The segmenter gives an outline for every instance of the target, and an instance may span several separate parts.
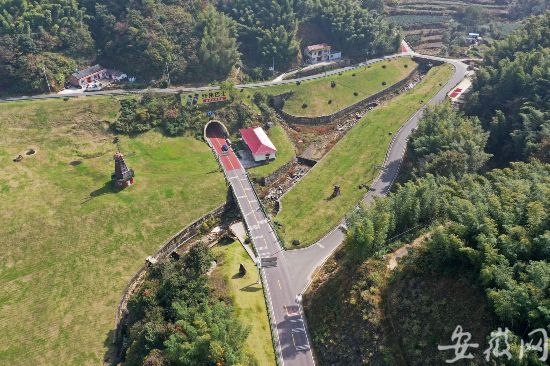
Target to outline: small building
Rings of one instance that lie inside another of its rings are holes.
[[[98,64],[87,68],[74,73],[70,76],[69,81],[73,86],[85,88],[90,84],[92,84],[101,80],[120,81],[128,77],[126,74],[116,70],[108,69]]]
[[[466,37],[466,41],[470,44],[474,44],[475,45],[482,41],[482,38],[479,33],[475,33],[472,32],[468,33],[468,37]]]
[[[276,148],[265,132],[262,127],[252,128],[240,129],[241,136],[251,152],[255,162],[265,161],[275,159],[277,150]]]
[[[70,76],[69,80],[71,84],[77,87],[85,87],[89,84],[107,78],[108,74],[108,70],[102,66],[98,64],[87,68],[74,73]]]
[[[326,62],[335,61],[341,59],[342,55],[341,51],[332,51],[332,47],[325,43],[307,46],[304,50],[304,54],[308,63],[313,64],[322,62]]]

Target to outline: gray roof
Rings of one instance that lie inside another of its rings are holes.
[[[104,67],[98,64],[95,65],[79,71],[72,74],[72,76],[78,79],[84,78],[90,75],[105,69]]]

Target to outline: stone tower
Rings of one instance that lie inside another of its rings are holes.
[[[124,160],[123,155],[118,151],[113,157],[115,164],[115,170],[112,176],[112,180],[116,188],[122,189],[131,185],[134,183],[134,172],[132,169],[128,168]]]

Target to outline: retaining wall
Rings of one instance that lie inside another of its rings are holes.
[[[330,64],[314,68],[307,70],[303,70],[292,74],[291,77],[294,79],[306,77],[308,76],[320,74],[324,72],[349,66],[352,62],[348,59],[343,59],[334,62]]]
[[[296,161],[296,157],[294,157],[288,162],[282,166],[280,167],[272,173],[265,177],[257,178],[252,176],[252,180],[263,186],[268,186],[279,179],[282,176],[287,173],[292,166],[293,166]]]
[[[289,96],[289,92],[282,95],[272,97],[272,104],[277,110],[280,115],[288,122],[298,124],[315,125],[331,123],[333,120],[341,117],[347,114],[352,113],[385,96],[388,94],[396,92],[404,86],[411,82],[411,81],[417,74],[418,67],[415,67],[406,78],[388,87],[353,104],[332,114],[315,117],[309,117],[295,116],[285,112],[282,108],[282,101]]]

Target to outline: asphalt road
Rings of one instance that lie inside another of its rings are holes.
[[[223,129],[214,127],[217,122],[213,122],[206,128],[207,140],[214,151],[232,189],[245,222],[249,236],[260,259],[270,259],[269,265],[261,268],[265,291],[270,309],[270,316],[276,325],[276,331],[277,352],[285,365],[305,366],[314,364],[302,309],[296,298],[297,293],[285,259],[285,253],[282,249],[270,221],[263,210],[245,170],[241,165],[231,148],[225,152],[221,149],[223,145],[228,145],[225,139]]]
[[[451,78],[430,101],[416,112],[401,128],[395,135],[388,149],[382,171],[378,178],[371,186],[369,192],[363,197],[363,203],[368,204],[376,197],[386,195],[390,190],[400,171],[408,139],[410,135],[417,126],[427,106],[439,103],[445,99],[447,94],[465,77],[467,70],[467,65],[459,61],[410,53],[414,56],[436,61],[446,62],[454,66],[455,70]],[[343,220],[339,225],[312,246],[302,249],[287,251],[285,253],[286,260],[290,267],[295,289],[299,294],[303,293],[308,285],[315,270],[324,263],[329,256],[344,242],[345,235],[341,229],[346,224]]]
[[[231,149],[224,153],[221,148],[225,143],[224,132],[220,129],[207,136],[207,140],[216,153],[218,159],[233,190],[253,244],[260,258],[276,258],[276,266],[261,268],[270,313],[276,325],[276,350],[285,366],[313,366],[315,363],[309,339],[306,320],[301,305],[301,295],[310,283],[314,271],[323,264],[326,260],[345,240],[345,235],[341,229],[345,225],[344,221],[316,243],[308,248],[286,251],[282,248],[269,219],[263,211],[246,172]],[[460,61],[421,55],[408,51],[410,55],[430,60],[447,62],[455,67],[453,76],[432,99],[412,116],[395,135],[387,152],[382,172],[363,199],[363,203],[370,203],[375,197],[387,195],[399,173],[404,155],[408,138],[417,125],[427,106],[443,101],[448,93],[465,77],[467,66]],[[343,70],[335,70],[335,74]]]
[[[130,89],[120,89],[91,92],[79,92],[63,94],[44,94],[29,96],[20,96],[16,97],[0,98],[0,102],[8,102],[26,100],[55,99],[59,98],[106,95],[117,95],[136,94],[153,93],[176,94],[182,92],[194,92],[210,90],[218,90],[220,86],[206,86],[202,87],[184,87],[162,88]],[[255,83],[234,85],[236,89],[241,89],[258,88],[276,85],[292,84],[301,81],[311,80],[321,78],[377,62],[383,59],[393,58],[403,56],[403,53],[386,56],[382,58],[372,59],[362,63],[309,76],[304,77],[279,81],[270,81]]]

